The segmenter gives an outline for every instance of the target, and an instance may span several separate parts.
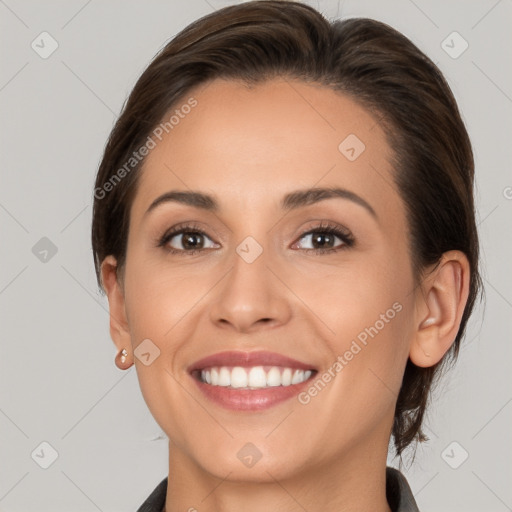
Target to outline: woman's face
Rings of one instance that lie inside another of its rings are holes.
[[[177,107],[181,115],[148,155],[132,207],[124,275],[124,309],[142,393],[153,416],[171,440],[174,457],[220,478],[263,481],[288,477],[309,468],[340,464],[376,453],[385,459],[396,400],[408,354],[413,325],[414,295],[404,206],[394,185],[390,160],[392,154],[379,121],[348,97],[320,86],[279,79],[260,84],[251,90],[236,82],[217,80],[192,92],[183,101],[183,106],[192,95],[198,103],[190,109]],[[159,197],[174,191],[183,195],[171,197],[150,208]],[[309,193],[318,188],[339,189],[340,193]],[[209,196],[211,200],[189,196],[192,192]],[[201,368],[210,384],[198,382],[201,374]],[[173,229],[186,231],[164,238]],[[200,361],[219,353],[217,360]]]

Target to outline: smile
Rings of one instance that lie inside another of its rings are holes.
[[[270,387],[285,386],[289,386],[302,383],[311,377],[313,370],[294,369],[289,367],[265,366],[244,367],[238,366],[232,367],[223,366],[202,369],[201,371],[196,373],[202,382],[214,386],[229,387],[235,389],[261,389]]]
[[[313,365],[274,352],[262,351],[243,352],[239,351],[225,351],[204,358],[190,365],[188,371],[202,394],[210,403],[218,405],[226,409],[241,411],[262,411],[283,402],[290,400],[303,390],[318,372]]]

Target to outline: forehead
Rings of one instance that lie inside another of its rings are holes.
[[[224,203],[234,209],[260,208],[263,200],[277,202],[290,190],[318,186],[342,186],[364,197],[378,210],[391,206],[399,200],[391,175],[390,159],[392,152],[387,143],[383,129],[376,117],[349,97],[320,85],[279,78],[249,88],[238,81],[216,80],[190,91],[164,118],[164,122],[171,120],[162,131],[161,140],[153,136],[156,145],[146,157],[137,193],[132,208],[133,217],[141,216],[155,197],[172,189],[205,191],[219,197],[222,209]]]

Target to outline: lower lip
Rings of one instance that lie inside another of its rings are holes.
[[[264,410],[290,399],[297,395],[305,388],[309,386],[316,373],[315,371],[307,380],[301,383],[287,386],[276,386],[253,390],[247,389],[239,389],[222,386],[214,386],[203,382],[192,376],[192,378],[205,396],[212,401],[225,408],[233,410],[244,411],[259,411]]]

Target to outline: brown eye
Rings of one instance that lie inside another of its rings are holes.
[[[180,235],[182,236],[180,243],[184,249],[194,249],[203,248],[204,242],[204,235],[199,233],[189,232],[184,232]],[[172,238],[174,238],[178,235],[176,235]]]
[[[165,234],[158,243],[158,247],[163,247],[169,252],[173,253],[194,254],[199,251],[217,247],[217,245],[201,230],[193,226],[178,226]]]
[[[320,231],[309,234],[307,234],[306,237],[311,237],[311,242],[314,249],[326,249],[333,248],[337,236],[331,233],[325,232],[318,232]]]
[[[184,231],[183,231],[168,235],[167,238],[166,245],[170,245],[174,250],[181,251],[191,251],[215,247],[215,245],[204,233],[195,231]]]
[[[348,230],[344,230],[335,225],[328,224],[316,227],[302,234],[299,240],[308,240],[311,246],[303,249],[308,252],[311,251],[322,253],[336,252],[336,251],[350,247],[354,244],[354,238]],[[297,248],[298,243],[294,244],[294,248]]]

